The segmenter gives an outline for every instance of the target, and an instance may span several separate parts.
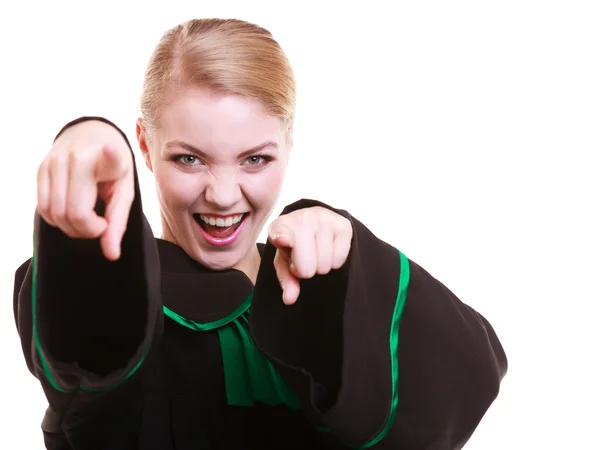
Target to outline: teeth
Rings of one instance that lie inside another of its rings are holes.
[[[212,226],[223,227],[228,227],[241,221],[243,214],[235,216],[231,216],[225,219],[220,217],[216,218],[210,216],[200,215],[201,220],[207,224]]]

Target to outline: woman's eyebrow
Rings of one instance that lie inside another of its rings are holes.
[[[179,140],[174,140],[167,143],[165,147],[179,147],[189,151],[196,154],[203,159],[211,158],[208,153],[196,147]],[[269,148],[277,149],[278,145],[273,141],[266,141],[253,147],[240,153],[237,158],[242,159],[251,156],[256,153],[262,150]]]

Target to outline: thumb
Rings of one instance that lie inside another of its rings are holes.
[[[126,174],[129,166],[124,153],[115,147],[110,145],[105,145],[102,149],[100,157],[98,159],[95,169],[95,174],[97,182],[105,182],[118,180]]]
[[[293,234],[291,231],[291,229],[284,224],[280,222],[276,221],[270,226],[268,235],[270,242],[275,246],[279,248],[293,248],[294,243]]]
[[[133,181],[128,177],[116,185],[112,196],[108,201],[106,206],[105,217],[108,223],[107,227],[100,240],[101,247],[108,260],[118,260],[121,255],[121,245],[124,234],[126,230],[132,203],[134,196]]]

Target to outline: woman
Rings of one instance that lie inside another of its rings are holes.
[[[238,20],[191,20],[165,33],[147,68],[136,136],[147,166],[155,176],[162,216],[163,239],[155,239],[144,217],[134,161],[126,136],[106,118],[83,117],[63,127],[39,170],[34,256],[16,271],[15,315],[28,367],[40,381],[50,403],[42,425],[47,449],[327,449],[348,448],[407,449],[457,449],[464,445],[497,395],[507,365],[502,347],[488,322],[402,253],[378,239],[348,213],[309,199],[290,204],[270,226],[268,244],[256,244],[257,237],[274,207],[282,185],[291,148],[296,86],[287,57],[267,30]]]

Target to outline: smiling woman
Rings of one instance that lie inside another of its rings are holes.
[[[497,395],[507,366],[505,353],[490,323],[397,249],[378,239],[352,214],[306,198],[288,206],[270,226],[267,244],[256,242],[280,194],[292,145],[295,93],[294,77],[286,56],[267,30],[241,20],[192,20],[166,32],[149,62],[136,131],[138,145],[156,181],[164,235],[155,239],[144,215],[132,150],[124,133],[105,117],[82,117],[64,126],[39,169],[34,256],[16,271],[14,306],[18,329],[29,370],[39,379],[49,403],[42,427],[48,450],[127,449],[338,449],[345,448],[404,449],[458,449],[464,445]]]
[[[279,197],[291,149],[291,130],[287,119],[271,115],[261,101],[235,93],[220,92],[211,86],[195,86],[181,87],[151,127],[143,126],[147,121],[141,118],[137,126],[138,141],[147,165],[155,176],[161,208],[164,238],[178,245],[195,260],[212,269],[240,267],[252,280],[256,279],[260,259],[255,243]],[[243,221],[223,229],[227,218],[242,215]],[[205,218],[198,222],[194,216]]]
[[[137,124],[137,137],[147,165],[153,171],[158,187],[164,238],[178,245],[195,260],[212,269],[239,267],[254,281],[258,270],[259,254],[254,243],[276,203],[281,189],[292,141],[292,125],[295,108],[295,81],[291,66],[284,52],[268,31],[258,26],[237,20],[206,19],[186,22],[168,31],[163,37],[151,57],[145,77],[141,103],[142,114]],[[242,214],[244,218],[240,225],[223,230],[217,221]],[[194,215],[204,216],[206,220],[196,221]]]

